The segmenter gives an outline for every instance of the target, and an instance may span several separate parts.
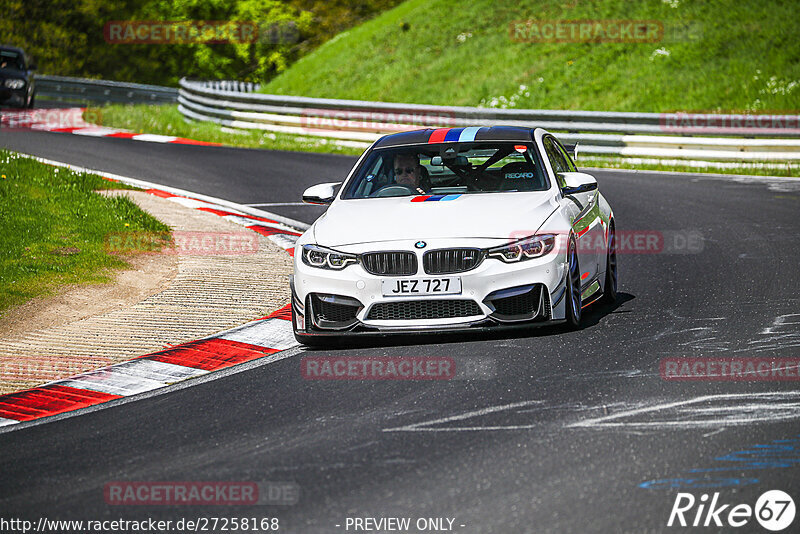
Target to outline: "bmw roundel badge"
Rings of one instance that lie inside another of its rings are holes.
[[[422,241],[417,241],[414,246],[418,249],[421,249],[426,247],[426,242]]]

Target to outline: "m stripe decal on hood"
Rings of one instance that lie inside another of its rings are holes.
[[[413,197],[410,202],[416,202],[439,201],[449,201],[454,200],[461,196],[461,194],[450,194],[446,195],[426,195]]]

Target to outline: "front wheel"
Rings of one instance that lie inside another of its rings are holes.
[[[567,283],[566,304],[566,321],[568,329],[576,329],[580,326],[582,311],[581,290],[580,292],[581,278],[577,248],[574,237],[570,239],[567,257],[568,257]]]

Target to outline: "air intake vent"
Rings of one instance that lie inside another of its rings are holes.
[[[491,317],[504,322],[510,322],[535,319],[540,320],[546,320],[550,318],[551,314],[550,302],[544,284],[534,284],[530,286],[523,286],[496,291],[489,295],[484,302],[495,310]]]
[[[316,294],[313,293],[308,295],[308,303],[312,306],[309,308],[309,314],[313,319],[314,326],[320,328],[342,329],[350,327],[357,323],[357,314],[363,307],[359,301],[353,298],[349,297],[334,295]]]
[[[319,300],[316,306],[317,318],[323,320],[333,322],[349,322],[356,318],[358,307],[344,304],[340,304]]]
[[[508,316],[524,315],[533,313],[538,309],[540,301],[540,294],[538,290],[533,290],[520,295],[504,298],[496,299],[492,301],[497,313]]]
[[[431,319],[465,317],[483,315],[482,311],[475,301],[467,300],[420,300],[416,301],[388,302],[374,304],[368,315],[367,320],[408,320]]]
[[[484,257],[482,250],[473,248],[456,248],[454,249],[446,249],[434,250],[426,252],[423,257],[423,264],[425,272],[429,274],[448,274],[465,272],[473,269],[479,265]]]
[[[411,252],[390,252],[372,252],[361,255],[361,263],[365,270],[371,274],[383,276],[392,275],[409,275],[416,274],[417,270],[417,262],[416,255]]]

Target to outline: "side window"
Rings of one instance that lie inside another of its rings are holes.
[[[556,175],[556,178],[560,187],[566,186],[563,179],[560,174],[564,172],[569,172],[569,168],[563,155],[556,146],[551,137],[544,137],[543,142],[547,156]]]
[[[566,163],[569,172],[577,172],[578,170],[565,148],[560,143],[556,141],[556,145],[561,153]]]

